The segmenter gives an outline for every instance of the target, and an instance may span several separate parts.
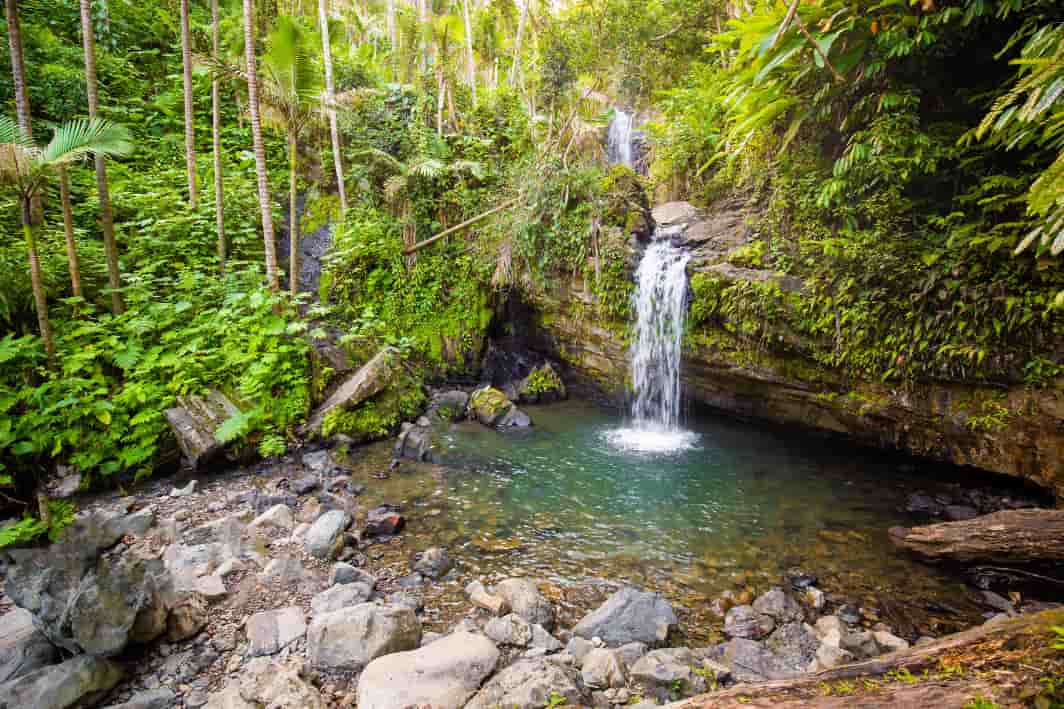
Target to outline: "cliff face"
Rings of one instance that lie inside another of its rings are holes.
[[[1048,388],[927,380],[904,385],[854,378],[820,363],[814,356],[817,344],[797,333],[778,312],[743,313],[740,317],[764,319],[762,334],[753,343],[734,322],[740,315],[733,312],[698,321],[694,311],[685,344],[683,379],[685,395],[697,402],[731,414],[840,434],[865,444],[1026,479],[1064,497],[1064,388],[1059,380]],[[627,372],[627,321],[603,315],[593,284],[576,277],[557,278],[548,291],[538,296],[532,308],[531,345],[556,358],[612,396],[623,397]],[[782,299],[803,297],[802,280],[761,269],[737,266],[724,259],[748,241],[748,220],[739,203],[727,205],[706,218],[689,205],[674,203],[654,210],[659,232],[686,244],[693,254],[690,270],[696,292],[692,310],[698,307],[698,283],[739,284],[769,288]]]

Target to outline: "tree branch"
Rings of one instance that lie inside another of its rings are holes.
[[[519,200],[515,199],[507,202],[479,215],[446,230],[430,238],[416,244],[404,250],[404,255],[410,255],[424,248],[449,235],[462,230],[499,212],[514,206]]]

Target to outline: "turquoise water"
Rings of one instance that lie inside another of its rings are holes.
[[[901,604],[916,623],[953,623],[956,617],[935,618],[926,608],[930,601],[946,602],[970,617],[975,611],[960,580],[895,554],[886,536],[889,526],[915,523],[903,510],[907,495],[916,488],[933,492],[940,483],[928,479],[934,468],[915,470],[902,461],[816,437],[789,435],[723,419],[701,418],[687,424],[692,435],[689,448],[672,454],[640,454],[615,448],[610,437],[623,423],[620,418],[588,404],[574,402],[529,409],[537,425],[529,431],[498,432],[475,424],[459,424],[447,432],[445,466],[407,466],[388,481],[371,483],[368,501],[404,502],[410,511],[412,541],[418,549],[437,544],[448,546],[464,571],[481,576],[535,575],[565,587],[596,577],[624,580],[663,591],[705,623],[712,623],[708,605],[724,591],[764,590],[795,565],[821,578],[821,587],[873,608]]]

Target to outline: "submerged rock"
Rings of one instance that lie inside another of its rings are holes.
[[[373,660],[365,669],[359,680],[357,694],[357,706],[361,709],[393,709],[410,706],[429,705],[436,709],[461,709],[477,692],[483,682],[494,670],[499,658],[499,651],[486,636],[465,632],[457,632],[416,650],[391,654]]]
[[[433,547],[418,555],[416,560],[413,565],[413,570],[433,580],[437,580],[444,576],[452,568],[453,563],[448,553],[445,549],[438,547]]]
[[[394,459],[404,458],[424,462],[439,462],[440,456],[438,452],[439,444],[438,430],[432,425],[423,426],[404,423],[393,450]]]
[[[400,534],[405,526],[406,519],[398,512],[398,508],[393,505],[384,505],[368,511],[364,528],[364,534],[369,537]]]
[[[600,637],[607,645],[618,646],[633,642],[641,642],[653,647],[664,643],[671,629],[677,625],[678,620],[671,606],[662,596],[630,587],[625,587],[615,593],[597,609],[586,616],[573,628],[573,634],[586,638]]]

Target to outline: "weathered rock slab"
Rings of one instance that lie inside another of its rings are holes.
[[[677,625],[678,619],[670,604],[659,594],[642,591],[632,587],[625,587],[615,593],[597,609],[586,616],[573,628],[573,634],[586,638],[600,637],[607,645],[618,646],[633,642],[641,642],[653,647],[664,643],[671,629]]]
[[[396,606],[379,606],[368,602],[359,605],[315,616],[308,631],[307,657],[313,666],[323,668],[356,670],[364,667],[380,656],[417,649],[421,641],[421,625],[414,611],[408,607]]]
[[[34,626],[32,614],[22,609],[16,609],[0,617],[0,684],[7,682],[51,664],[56,658],[56,649],[40,631]]]
[[[562,696],[569,705],[579,705],[585,701],[574,671],[544,658],[517,661],[492,677],[464,708],[467,709],[494,709],[499,706],[508,709],[540,709],[550,704],[553,695]]]
[[[69,707],[93,707],[122,679],[124,672],[120,665],[107,659],[90,655],[80,655],[62,663],[42,668],[13,680],[0,686],[0,709],[65,709]]]
[[[177,400],[178,406],[165,411],[164,415],[169,423],[184,457],[194,469],[200,467],[216,458],[224,451],[225,445],[216,439],[215,434],[220,426],[231,417],[240,413],[240,409],[222,393],[212,389],[206,396],[190,395],[179,396]]]

